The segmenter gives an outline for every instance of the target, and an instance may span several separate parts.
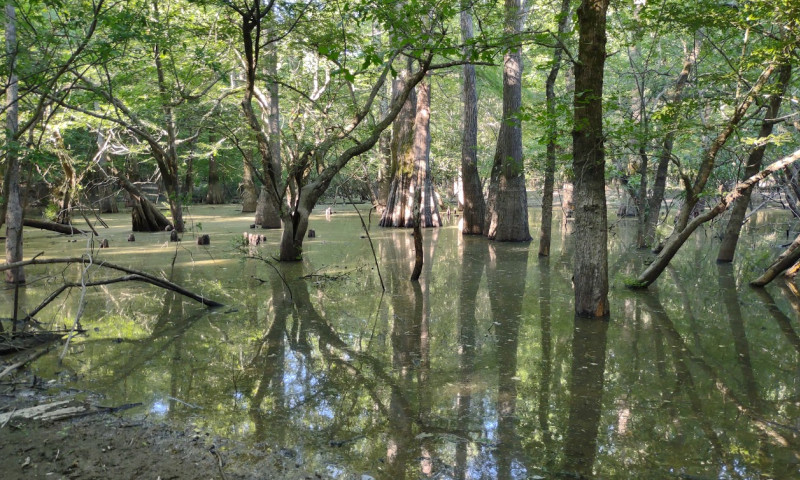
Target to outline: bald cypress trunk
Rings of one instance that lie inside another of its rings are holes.
[[[490,239],[498,241],[531,241],[528,224],[528,215],[522,146],[521,123],[519,117],[521,105],[522,58],[520,45],[513,45],[504,56],[503,85],[503,113],[491,175],[488,200],[486,208],[487,213],[484,226],[484,234]],[[505,34],[516,35],[521,31],[524,12],[520,0],[505,0]]]
[[[575,215],[575,244],[574,267],[575,311],[579,316],[603,317],[609,314],[608,295],[607,210],[605,191],[605,165],[602,117],[603,72],[606,53],[606,16],[609,0],[584,0],[578,10],[579,42],[579,59],[575,68],[573,156]]]
[[[478,116],[475,65],[465,64],[463,68],[463,81],[462,90],[463,98],[461,176],[463,196],[463,218],[462,233],[479,235],[483,233],[485,206],[481,182],[479,177],[477,165],[477,130]],[[473,19],[465,4],[461,13],[461,25],[462,39],[465,43],[470,41],[473,37]]]

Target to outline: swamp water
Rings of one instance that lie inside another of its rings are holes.
[[[551,258],[538,259],[535,244],[500,244],[461,235],[455,226],[424,231],[425,265],[419,285],[408,282],[414,246],[409,231],[377,228],[373,217],[371,234],[387,291],[383,295],[368,242],[355,212],[311,216],[318,238],[306,240],[304,262],[272,267],[261,260],[247,259],[237,247],[252,218],[232,206],[192,208],[186,224],[211,237],[210,247],[196,246],[191,232],[178,247],[163,233],[136,233],[136,243],[125,242],[131,225],[128,213],[105,217],[112,228],[99,232],[112,246],[97,253],[100,259],[160,275],[226,305],[214,310],[155,287],[130,282],[89,289],[81,323],[88,333],[73,339],[61,367],[55,350],[32,366],[45,379],[58,377],[76,389],[102,393],[108,406],[143,402],[129,413],[189,425],[281,454],[288,470],[299,464],[337,479],[457,478],[462,479],[623,478],[800,478],[800,298],[781,278],[762,292],[746,286],[786,241],[785,213],[760,211],[751,218],[733,266],[716,266],[715,227],[699,231],[649,292],[631,292],[622,285],[653,255],[632,249],[635,219],[615,223],[610,233],[611,317],[609,322],[575,319],[572,312],[570,237],[555,227]],[[27,268],[29,284],[20,294],[21,311],[31,310],[64,281],[81,281],[79,268],[54,265]],[[86,251],[85,237],[72,244],[63,236],[26,229],[26,259],[42,250],[49,257],[77,256]],[[71,326],[79,307],[80,289],[75,289],[38,314],[39,321]],[[278,231],[258,231],[267,235],[267,245],[249,248],[252,254],[268,257],[277,251]],[[0,290],[0,317],[10,317],[14,289]],[[116,276],[93,269],[92,280]]]

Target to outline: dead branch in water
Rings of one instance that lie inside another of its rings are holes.
[[[192,292],[174,283],[147,273],[96,259],[91,262],[99,267],[103,267],[123,272],[130,275],[105,281],[88,283],[85,285],[90,286],[103,285],[125,281],[141,281],[165,289],[170,290],[192,299],[208,307],[219,307],[225,305]],[[57,258],[45,259],[33,258],[29,260],[0,265],[0,272],[10,269],[29,265],[85,263],[89,260],[85,257],[70,257],[66,258]],[[47,298],[51,301],[66,289],[82,285],[78,284],[66,284]],[[44,306],[40,306],[33,312],[38,312]],[[28,318],[32,318],[33,314],[28,314]]]
[[[70,224],[60,224],[55,222],[27,218],[23,219],[23,226],[46,230],[68,235],[83,234],[87,234],[88,232],[74,227]],[[97,235],[96,231],[94,234]]]

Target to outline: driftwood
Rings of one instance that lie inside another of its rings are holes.
[[[165,289],[170,290],[192,299],[208,307],[217,307],[225,305],[192,292],[174,283],[147,273],[110,263],[92,259],[92,263],[99,267],[103,267],[130,274],[123,277],[90,283],[86,283],[86,286],[93,286],[130,281],[141,281]],[[69,258],[58,258],[46,259],[34,258],[29,260],[0,265],[0,272],[10,269],[29,265],[83,263],[87,262],[88,258],[80,257],[71,257]],[[81,287],[81,284],[66,284],[49,296],[44,303],[27,316],[31,318],[67,288]]]
[[[72,400],[62,400],[53,402],[16,410],[8,413],[0,414],[0,425],[4,425],[12,419],[16,418],[43,421],[51,421],[60,420],[93,414],[108,413],[129,409],[141,405],[141,403],[128,404],[117,407],[101,407],[79,402]]]
[[[63,234],[71,235],[78,234],[87,234],[88,232],[74,227],[70,224],[62,224],[50,221],[39,220],[35,219],[26,218],[22,220],[24,226],[34,228],[52,231]]]

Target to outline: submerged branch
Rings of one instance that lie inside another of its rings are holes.
[[[98,266],[120,271],[126,273],[135,278],[129,278],[125,281],[134,280],[152,284],[161,288],[173,291],[196,301],[208,307],[217,307],[225,305],[209,299],[201,295],[196,294],[178,285],[167,280],[150,274],[107,262],[94,260],[93,263]],[[69,257],[67,258],[59,258],[43,259],[33,258],[29,260],[0,265],[0,272],[10,269],[30,265],[57,264],[84,263],[87,259],[83,257]],[[109,281],[104,284],[113,283],[117,283],[124,280],[115,279],[117,281]],[[65,284],[64,289],[69,287]],[[88,283],[87,286],[93,286]]]

